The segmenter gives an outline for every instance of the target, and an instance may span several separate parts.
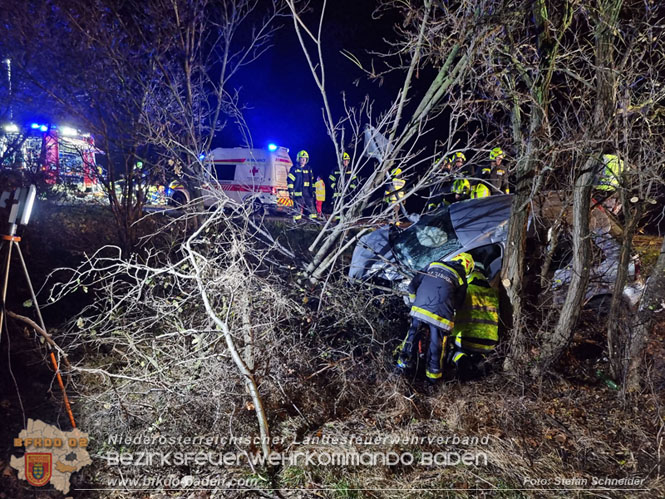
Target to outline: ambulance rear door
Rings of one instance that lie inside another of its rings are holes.
[[[271,173],[272,177],[270,182],[274,189],[277,204],[276,208],[280,211],[285,211],[293,205],[288,193],[288,173],[293,164],[289,156],[287,147],[279,147],[271,153]]]

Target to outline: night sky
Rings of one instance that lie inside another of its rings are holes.
[[[272,142],[289,148],[292,161],[300,149],[309,151],[311,164],[316,170],[329,171],[335,167],[335,152],[322,121],[322,98],[307,64],[290,19],[282,19],[283,26],[276,34],[272,48],[258,60],[237,75],[234,85],[242,87],[241,98],[249,108],[244,112],[256,148]],[[368,0],[335,0],[328,3],[324,34],[328,96],[336,119],[342,114],[341,91],[346,91],[347,101],[353,104],[359,103],[365,95],[369,95],[383,107],[396,90],[395,81],[371,82],[358,67],[341,54],[342,50],[350,51],[365,63],[371,60],[366,49],[378,49],[384,46],[381,38],[391,36],[393,20],[374,21],[370,18],[376,2]],[[220,134],[216,146],[233,147],[242,145],[242,139],[234,130],[228,129]],[[359,79],[358,85],[353,84]]]

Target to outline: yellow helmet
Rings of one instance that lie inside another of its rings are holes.
[[[308,151],[302,150],[298,152],[297,157],[298,160],[302,157],[306,158],[308,161],[309,157],[309,156],[307,152]]]
[[[495,147],[490,151],[489,155],[489,159],[492,161],[498,158],[499,157],[504,157],[504,153],[501,148],[497,147]]]
[[[348,160],[350,161],[350,157],[348,153],[344,152],[342,157],[343,161]]]
[[[468,253],[460,253],[451,259],[451,261],[459,261],[462,265],[465,271],[466,275],[470,275],[473,271],[475,267],[475,264],[472,256]]]
[[[451,164],[455,162],[459,159],[461,159],[465,163],[466,159],[465,155],[461,152],[457,152],[446,158],[446,161]]]
[[[399,175],[403,172],[402,171],[399,167],[397,167],[391,171],[390,175],[394,177]]]

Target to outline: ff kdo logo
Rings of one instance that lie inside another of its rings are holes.
[[[10,466],[18,471],[18,478],[25,480],[30,484],[36,487],[41,487],[50,483],[64,494],[69,492],[71,474],[92,463],[91,459],[87,451],[88,441],[88,434],[76,429],[67,432],[38,420],[29,419],[27,428],[21,431],[18,437],[14,439],[14,448],[23,448],[25,452],[22,457],[11,456]]]

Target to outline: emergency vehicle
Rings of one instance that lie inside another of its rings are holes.
[[[43,159],[42,168],[47,183],[53,184],[59,181],[76,185],[85,190],[95,190],[98,186],[98,169],[95,157],[100,151],[95,148],[93,137],[89,134],[84,134],[70,127],[53,127],[43,136],[42,155]]]
[[[71,127],[33,123],[22,132],[17,125],[5,125],[4,135],[0,137],[0,155],[3,160],[3,166],[20,170],[37,168],[42,172],[45,182],[49,184],[63,183],[76,185],[83,190],[96,190],[98,186],[98,168],[95,155],[101,153],[95,146],[93,137],[87,133],[83,133]]]
[[[205,158],[205,181],[201,186],[204,194],[203,200],[205,207],[214,205],[221,190],[231,200],[238,203],[251,204],[255,211],[287,212],[293,203],[289,196],[287,186],[287,176],[292,164],[287,148],[270,145],[267,149],[247,148],[218,148],[211,151]],[[192,196],[184,182],[176,180],[169,185],[168,194],[171,204],[179,205],[191,202]]]

